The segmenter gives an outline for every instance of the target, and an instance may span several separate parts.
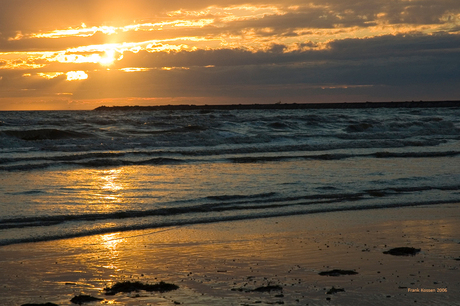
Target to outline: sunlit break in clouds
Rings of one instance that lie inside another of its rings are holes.
[[[239,1],[172,1],[163,2],[142,0],[124,1],[94,0],[70,1],[48,0],[0,0],[0,109],[90,109],[102,104],[188,104],[247,103],[274,103],[280,100],[287,103],[318,102],[415,100],[451,100],[460,98],[460,2],[451,0],[349,1]]]
[[[67,77],[67,81],[82,80],[84,80],[88,78],[88,75],[83,71],[70,71],[66,73]]]

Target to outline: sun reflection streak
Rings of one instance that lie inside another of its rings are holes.
[[[120,233],[110,233],[112,234],[107,234],[101,235],[102,245],[106,246],[105,247],[111,251],[116,252],[117,252],[118,249],[117,248],[121,243],[126,241],[126,239],[120,236]]]
[[[119,255],[119,248],[126,240],[125,238],[121,237],[121,233],[117,232],[118,233],[105,234],[100,236],[101,244],[105,249],[107,253],[107,260],[108,260],[107,264],[102,267],[109,269],[116,271],[121,271],[117,262]]]
[[[125,177],[130,175],[130,170],[125,168],[115,168],[113,169],[88,169],[76,172],[75,176],[86,191],[80,194],[80,201],[85,204],[86,209],[96,213],[101,213],[118,211],[127,199],[125,194],[130,192],[130,186]]]
[[[116,200],[114,201],[120,200],[120,196],[118,192],[121,190],[123,190],[123,186],[120,184],[119,180],[119,176],[122,170],[118,169],[110,169],[112,170],[108,170],[104,171],[104,176],[101,177],[101,183],[100,188],[105,191],[106,191],[111,194],[107,194],[101,195],[104,200],[112,201]]]

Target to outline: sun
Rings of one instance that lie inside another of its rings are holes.
[[[108,66],[114,63],[115,59],[115,50],[111,49],[105,51],[103,56],[101,56],[98,63],[104,66]]]
[[[100,57],[99,61],[99,65],[100,64],[104,66],[109,66],[113,64],[116,60],[119,60],[124,56],[118,52],[114,49],[108,49],[104,51],[104,55]],[[117,54],[119,55],[117,58]]]

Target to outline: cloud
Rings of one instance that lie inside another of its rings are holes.
[[[284,97],[298,101],[305,99],[324,99],[328,101],[348,98],[370,100],[413,96],[422,97],[456,97],[459,93],[460,2],[451,0],[390,1],[380,0],[332,0],[328,1],[280,0],[257,1],[205,0],[192,1],[174,0],[165,2],[142,0],[123,1],[119,0],[0,0],[0,96],[5,97],[55,97],[60,93],[72,94],[75,99],[105,99],[179,97],[186,99],[219,97],[221,102],[251,97],[256,100]]]
[[[296,51],[283,53],[284,46],[278,45],[266,52],[253,52],[237,49],[184,51],[149,53],[145,51],[136,53],[126,52],[123,59],[109,70],[95,69],[98,65],[88,64],[85,70],[88,77],[76,89],[65,82],[65,76],[58,76],[49,80],[38,80],[34,77],[25,79],[19,73],[7,75],[0,87],[3,96],[24,94],[33,95],[32,91],[24,92],[24,89],[39,91],[53,96],[57,92],[73,92],[75,97],[80,99],[101,98],[168,96],[205,96],[209,95],[270,97],[273,93],[284,97],[301,96],[310,92],[327,89],[336,90],[371,91],[370,87],[377,89],[396,86],[426,86],[434,88],[448,84],[454,85],[460,83],[460,77],[457,72],[460,67],[459,35],[438,34],[431,36],[387,36],[368,39],[349,39],[331,42],[329,48],[322,50]],[[127,73],[120,69],[130,67],[140,67],[132,73]],[[165,71],[162,67],[188,67],[188,70],[180,69]],[[50,68],[57,72],[63,65],[55,62]],[[452,95],[459,93],[457,88]],[[82,66],[74,65],[72,69]]]
[[[209,65],[222,66],[281,64],[288,64],[318,61],[357,60],[376,59],[385,60],[389,58],[403,58],[403,60],[416,56],[422,58],[431,58],[458,54],[458,47],[460,43],[460,35],[446,34],[438,34],[429,36],[419,35],[389,35],[370,38],[336,40],[329,43],[322,49],[297,50],[285,52],[287,46],[279,44],[273,44],[269,50],[254,52],[242,49],[199,50],[193,51],[167,52],[150,53],[145,51],[136,53],[126,52],[123,59],[116,65],[125,66],[137,66],[155,68],[166,66],[205,66]]]

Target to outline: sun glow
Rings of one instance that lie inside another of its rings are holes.
[[[152,68],[135,67],[128,67],[124,68],[120,68],[119,71],[128,72],[128,73],[131,72],[144,72],[152,70]]]
[[[80,80],[84,80],[88,78],[88,75],[83,71],[70,71],[66,73],[67,79],[67,81],[73,81]]]
[[[9,41],[30,40],[35,39],[60,41],[60,38],[77,38],[81,40],[101,34],[109,36],[112,43],[102,43],[97,39],[88,39],[92,42],[100,42],[95,44],[82,44],[56,51],[30,52],[0,52],[0,70],[27,70],[43,68],[57,63],[66,64],[98,64],[102,66],[112,66],[123,59],[124,51],[136,54],[142,50],[150,53],[206,50],[237,49],[253,52],[270,52],[274,44],[284,45],[283,53],[314,50],[319,51],[328,49],[331,42],[351,38],[360,38],[367,39],[387,35],[396,35],[418,33],[428,35],[442,31],[451,31],[458,27],[460,14],[446,13],[441,18],[443,22],[432,24],[421,24],[389,23],[386,11],[376,14],[377,19],[365,26],[349,26],[336,24],[332,27],[299,26],[290,29],[290,35],[279,35],[276,26],[268,26],[265,22],[259,27],[241,22],[252,20],[251,22],[262,21],[268,17],[273,18],[289,14],[298,14],[306,10],[328,9],[328,6],[315,6],[311,5],[283,7],[264,5],[257,6],[245,5],[223,7],[211,6],[199,11],[181,9],[167,13],[168,18],[159,18],[115,26],[88,26],[82,22],[81,26],[55,30],[50,32],[19,33]],[[333,15],[341,20],[343,14],[352,14],[352,10],[342,12],[336,11]],[[140,72],[145,70],[128,69],[124,72]],[[70,70],[59,67],[54,71],[65,71]],[[51,74],[42,75],[42,77],[51,79]],[[129,40],[130,35],[135,35],[136,39]],[[241,24],[237,31],[232,28]],[[152,36],[153,30],[160,34]],[[150,69],[163,69],[159,66]],[[195,33],[190,31],[200,29]]]
[[[114,63],[116,59],[115,57],[116,53],[115,50],[111,49],[107,50],[106,49],[104,56],[100,57],[99,62],[101,65],[108,66]],[[121,56],[122,58],[122,55]]]
[[[46,79],[52,79],[64,74],[63,72],[50,72],[48,73],[38,73],[37,75]]]
[[[32,109],[40,108],[38,101],[61,108],[91,108],[101,103],[123,103],[122,99],[132,98],[145,104],[144,98],[162,101],[190,101],[211,101],[209,94],[223,90],[215,103],[233,103],[237,90],[225,90],[241,82],[241,88],[270,86],[283,93],[290,81],[300,91],[285,93],[302,101],[306,91],[324,88],[329,92],[338,88],[335,98],[315,91],[321,101],[343,100],[346,95],[358,92],[363,81],[349,82],[348,73],[366,67],[365,73],[373,74],[386,61],[385,69],[400,62],[420,73],[427,73],[425,80],[430,79],[428,69],[434,69],[433,75],[445,71],[443,78],[454,70],[460,32],[460,8],[448,4],[453,1],[420,0],[380,1],[362,7],[359,2],[319,1],[235,1],[218,2],[202,1],[192,4],[179,1],[168,2],[137,0],[129,2],[104,1],[61,1],[29,1],[27,10],[20,1],[11,1],[0,23],[0,109],[20,108],[18,103],[29,104]],[[383,86],[397,86],[391,74],[373,79],[375,99],[384,99]],[[432,92],[410,90],[407,94],[408,98],[415,95],[436,97]],[[318,82],[314,70],[327,67],[323,82]],[[347,99],[365,100],[370,99],[364,91]],[[250,70],[255,76],[245,83],[239,76],[246,75]],[[459,94],[449,94],[442,92],[441,99],[454,99]],[[404,78],[417,88],[419,78]],[[423,62],[430,68],[414,68]],[[454,87],[455,80],[449,78],[448,86]],[[257,92],[257,96],[269,93],[261,90]],[[72,98],[66,97],[64,93],[74,94]],[[436,57],[439,62],[429,63]],[[295,78],[297,71],[302,78]],[[335,76],[335,68],[341,71]],[[353,72],[357,76],[366,75]]]
[[[116,61],[121,60],[123,56],[122,52],[118,51],[116,47],[115,49],[111,43],[107,45],[93,46],[89,46],[70,49],[62,52],[58,52],[48,57],[48,62],[71,63],[77,64],[90,63],[99,64],[105,66],[111,65]]]

